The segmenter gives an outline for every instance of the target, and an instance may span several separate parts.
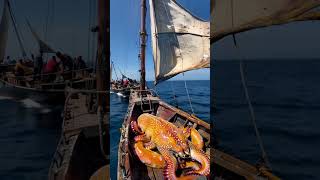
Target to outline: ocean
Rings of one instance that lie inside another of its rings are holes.
[[[318,173],[320,165],[320,121],[318,120],[320,116],[320,86],[319,82],[320,74],[320,61],[316,60],[249,60],[244,62],[245,73],[247,80],[248,89],[255,112],[257,124],[261,134],[267,155],[274,173],[281,178],[291,180],[320,179],[320,175]],[[214,108],[212,108],[213,120],[215,128],[214,130],[218,143],[218,147],[224,151],[250,163],[257,163],[259,160],[260,152],[255,135],[243,89],[241,85],[238,61],[216,61],[213,72]]]
[[[111,148],[110,154],[111,160],[110,159],[111,180],[117,180],[117,165],[118,145],[120,137],[120,129],[122,125],[124,117],[128,107],[128,101],[122,97],[115,94],[111,94],[110,106],[111,122],[110,120]],[[191,101],[193,112],[200,118],[209,122],[210,120],[210,81],[186,81]],[[184,81],[167,81],[159,84],[156,88],[156,90],[161,99],[172,105],[178,105],[182,109],[190,113],[192,112],[189,103],[185,87]],[[154,88],[152,82],[148,82],[147,84],[149,88]],[[174,94],[177,97],[174,100]]]
[[[42,180],[48,178],[48,170],[60,136],[61,116],[62,106],[56,106],[49,105],[43,102],[37,102],[32,97],[22,94],[13,93],[12,90],[4,87],[0,83],[0,165],[0,180],[7,180],[17,179],[24,180]]]

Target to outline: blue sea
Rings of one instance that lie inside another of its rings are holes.
[[[267,154],[274,174],[283,179],[294,180],[313,180],[320,179],[319,169],[320,165],[320,123],[319,119],[320,115],[320,60],[249,60],[244,62],[244,69],[247,80],[248,89],[255,112],[257,124],[261,134],[265,148]],[[219,148],[241,159],[254,164],[258,162],[261,153],[258,146],[243,89],[241,85],[238,61],[216,61],[213,72],[214,106],[212,110],[214,124]]]
[[[55,105],[56,106],[49,105],[44,102],[37,102],[31,97],[25,94],[12,93],[12,89],[8,89],[0,85],[0,180],[11,180],[15,179],[26,180],[42,180],[48,178],[48,170],[60,136],[61,120],[61,113],[63,106]]]
[[[117,165],[118,145],[120,137],[120,129],[123,122],[124,117],[128,107],[128,101],[122,97],[115,94],[111,94],[110,107],[111,120],[110,124],[111,144],[111,158],[110,162],[111,168],[111,180],[117,180]],[[210,120],[210,81],[207,81],[186,81],[190,97],[193,110],[196,115],[200,118],[209,122]],[[151,81],[147,83],[148,87],[156,90],[161,99],[172,105],[178,105],[182,109],[190,113],[192,112],[191,107],[190,107],[184,81],[167,81],[159,84],[155,89]],[[176,98],[173,97],[176,96]]]

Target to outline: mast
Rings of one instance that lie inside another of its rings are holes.
[[[109,95],[107,95],[107,89],[110,89],[110,85],[106,82],[110,82],[110,75],[107,71],[111,64],[107,65],[109,57],[109,47],[107,43],[109,40],[109,29],[107,25],[110,23],[106,22],[109,20],[108,16],[108,12],[109,7],[107,1],[103,0],[98,0],[98,24],[99,22],[98,31],[98,57],[96,74],[97,92],[98,107],[97,112],[99,120],[100,138],[101,150],[107,159],[108,150],[107,145],[107,138],[106,140],[107,132],[107,128],[103,124],[103,118],[109,110]]]
[[[140,71],[141,76],[140,79],[140,90],[145,90],[145,83],[146,85],[145,76],[145,57],[146,39],[146,26],[145,28],[146,22],[146,0],[141,0],[141,19],[140,36],[140,55],[139,53],[140,63],[141,68]]]

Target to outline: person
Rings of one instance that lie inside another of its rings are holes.
[[[43,64],[43,60],[42,53],[41,51],[39,55],[38,55],[34,61],[34,74],[36,75],[40,75],[42,71]]]
[[[45,66],[44,72],[50,75],[46,76],[49,78],[46,78],[50,81],[51,81],[55,80],[56,76],[56,75],[52,73],[56,73],[58,71],[58,67],[59,65],[57,61],[56,56],[52,56],[52,58],[48,60],[47,64]]]
[[[7,56],[5,60],[4,59],[3,64],[10,64],[11,63],[10,56]]]
[[[74,66],[76,70],[82,69],[86,69],[86,64],[82,58],[82,56],[78,56],[75,61]]]
[[[47,64],[45,66],[44,72],[47,73],[53,73],[57,72],[58,68],[57,69],[58,64],[56,58],[56,56],[52,56],[52,58],[48,60]]]
[[[63,67],[62,71],[67,71],[72,70],[73,67],[73,63],[72,58],[68,55],[60,53],[62,52],[57,52],[56,55],[60,60],[62,63]]]
[[[34,63],[35,59],[34,54],[31,54],[31,59]]]
[[[129,82],[127,79],[124,79],[123,82],[123,86],[126,87],[128,86]]]
[[[26,75],[31,74],[33,73],[32,69],[26,66],[21,58],[18,62],[18,64],[17,62],[14,69],[15,71],[15,75],[18,76],[22,76],[26,74]]]
[[[14,71],[15,69],[15,75],[18,76],[23,76],[24,74],[25,73],[23,67],[22,69],[23,63],[22,59],[18,60],[18,61],[15,66]]]

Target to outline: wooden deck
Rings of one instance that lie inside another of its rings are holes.
[[[68,133],[74,131],[76,131],[88,128],[98,128],[99,124],[98,121],[98,117],[96,113],[89,113],[85,105],[86,103],[86,95],[82,94],[78,94],[77,96],[71,97],[66,108],[66,112],[65,112],[67,115],[65,119],[64,118],[63,132]],[[104,124],[107,124],[107,118],[104,118]]]
[[[97,113],[91,112],[86,108],[87,100],[88,95],[77,93],[70,97],[65,106],[64,113],[64,118],[61,137],[56,151],[53,158],[49,172],[49,180],[71,180],[75,179],[80,180],[85,179],[89,179],[93,173],[97,171],[97,175],[98,179],[109,176],[109,172],[105,172],[103,166],[107,167],[109,160],[106,160],[102,155],[99,140],[99,121]],[[104,116],[103,122],[103,126],[108,126],[108,117]]]

